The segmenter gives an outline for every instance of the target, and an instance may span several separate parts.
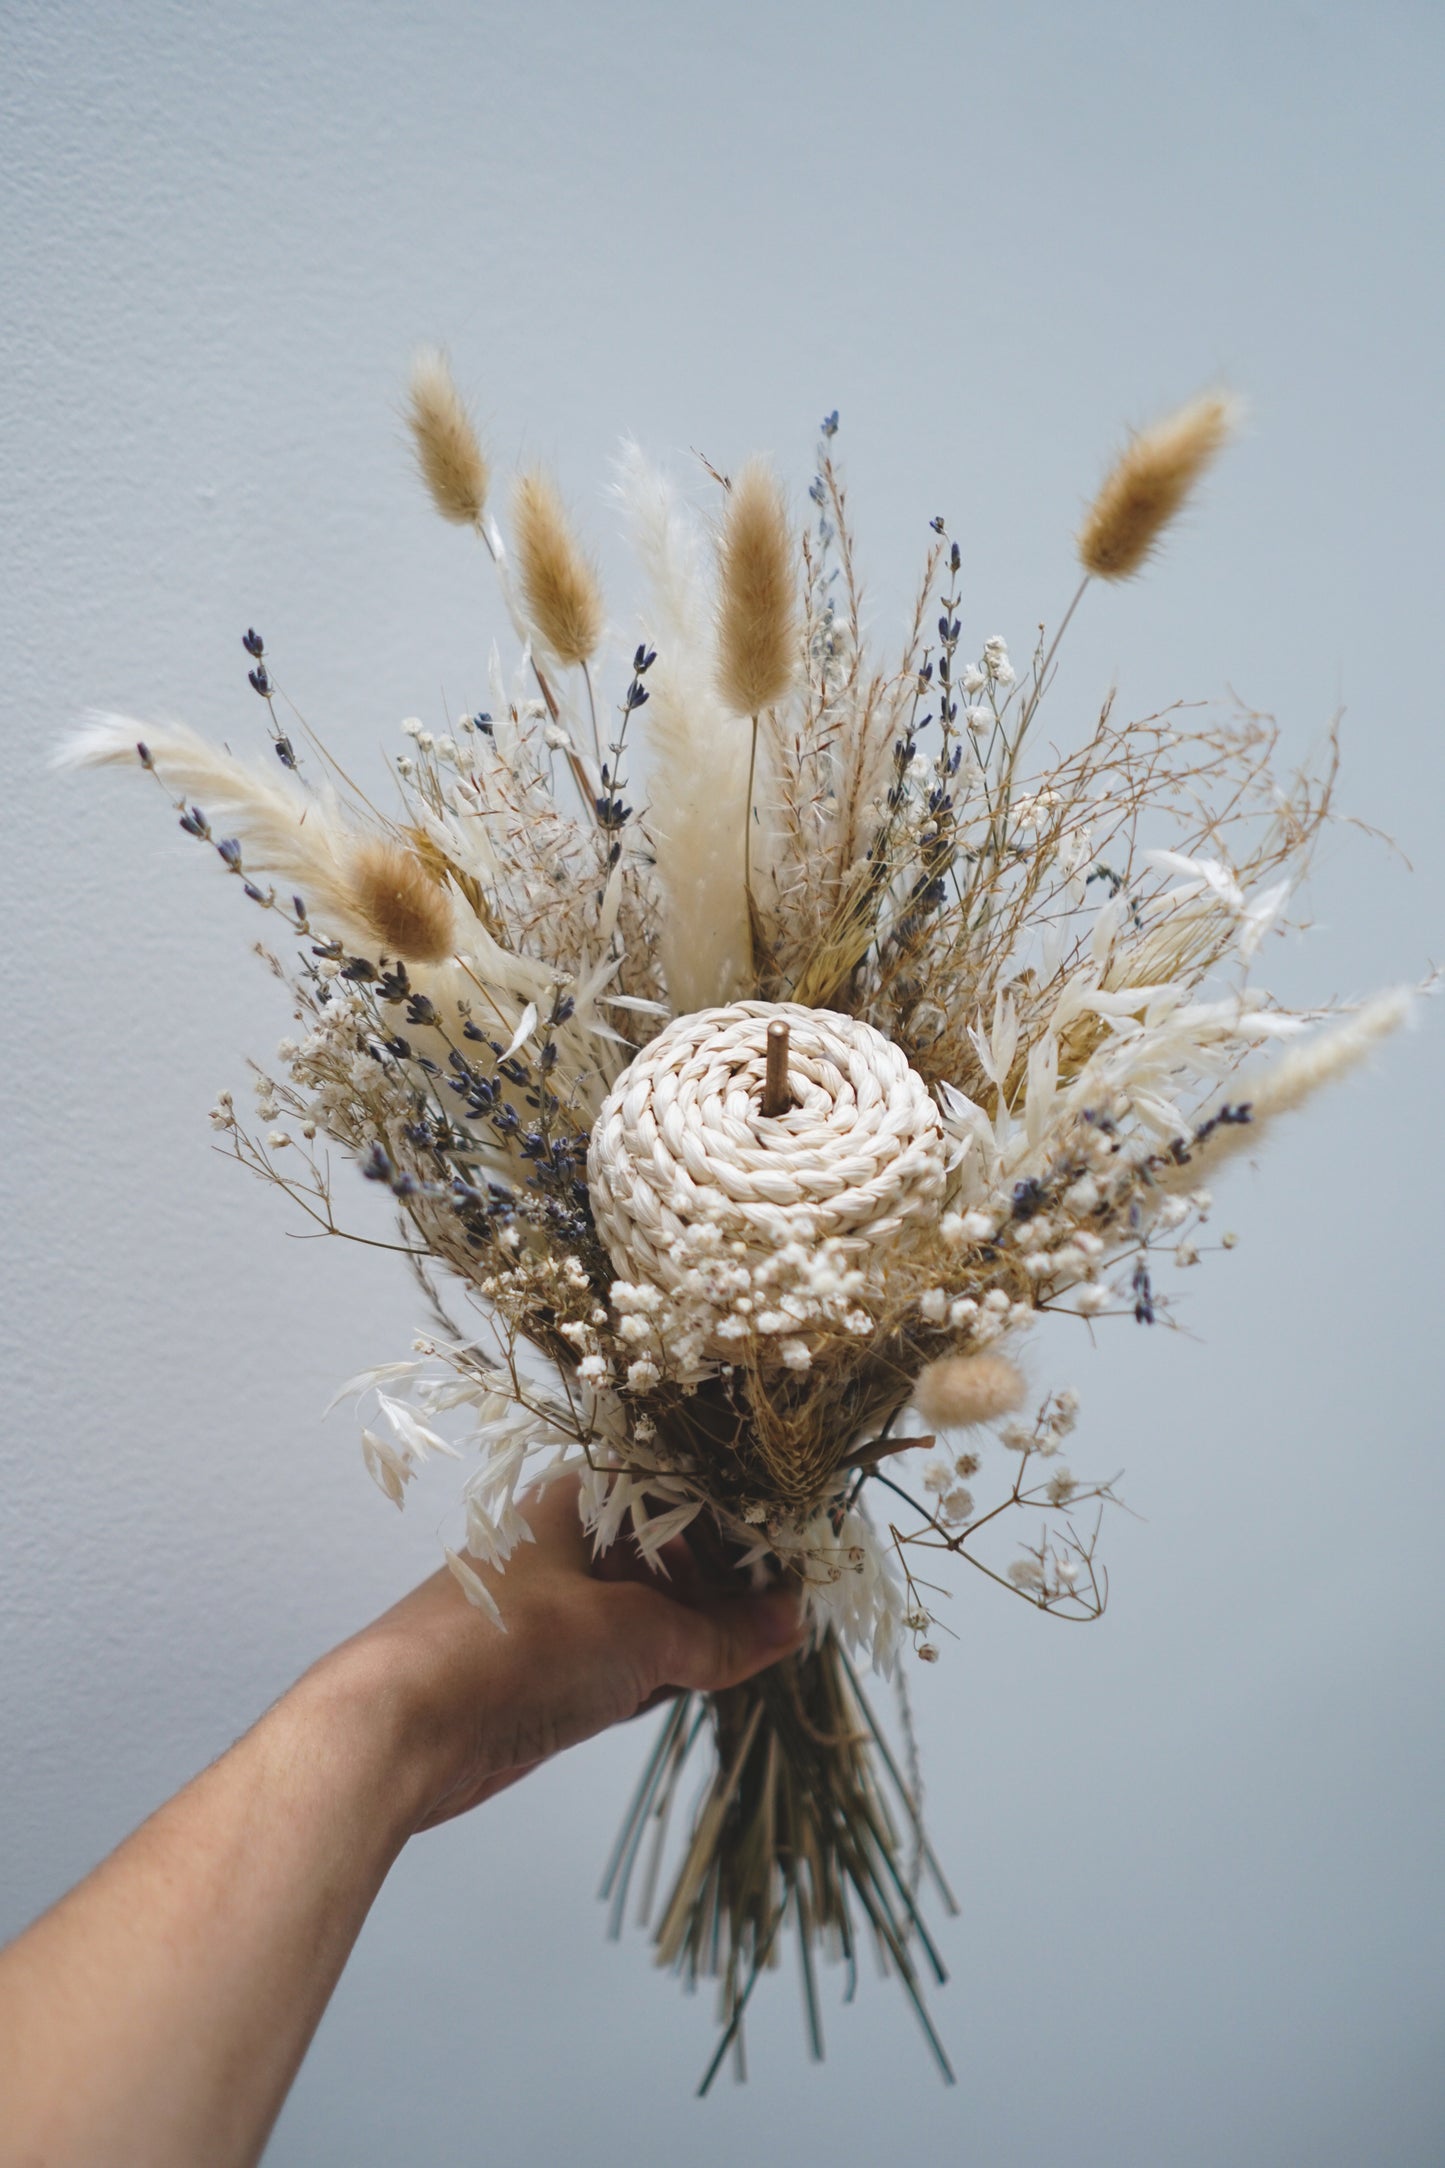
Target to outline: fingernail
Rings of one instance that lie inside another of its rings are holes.
[[[760,1636],[768,1646],[782,1647],[796,1640],[803,1628],[798,1598],[789,1590],[780,1590],[767,1594],[758,1600],[758,1616]]]

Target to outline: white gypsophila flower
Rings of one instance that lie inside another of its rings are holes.
[[[1007,686],[1013,683],[1015,674],[1009,659],[1005,640],[1000,636],[994,636],[984,644],[983,661],[988,677],[998,685]]]
[[[654,1316],[661,1309],[664,1299],[661,1291],[655,1287],[618,1280],[613,1282],[610,1291],[613,1306],[621,1313],[636,1312]]]
[[[975,665],[970,665],[964,670],[961,682],[964,694],[971,698],[983,689],[987,681],[985,672]]]

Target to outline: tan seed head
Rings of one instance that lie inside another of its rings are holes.
[[[1026,1391],[1025,1381],[1016,1366],[1002,1355],[978,1354],[942,1358],[927,1366],[918,1379],[913,1402],[925,1419],[939,1429],[961,1429],[988,1422],[1019,1407]]]
[[[743,467],[729,491],[719,548],[719,579],[717,684],[725,703],[736,714],[754,716],[777,704],[789,690],[798,659],[796,550],[780,485],[764,461],[754,458]]]
[[[563,665],[576,666],[588,661],[600,642],[605,618],[597,575],[574,539],[560,495],[547,477],[536,471],[518,477],[513,496],[514,545],[526,615],[542,646]]]
[[[365,838],[358,843],[349,871],[351,889],[357,912],[373,930],[383,953],[417,963],[432,964],[444,961],[454,949],[454,911],[449,895],[414,852],[384,838]]]
[[[1180,510],[1197,482],[1231,436],[1237,417],[1236,403],[1222,393],[1203,396],[1133,436],[1113,465],[1091,505],[1078,537],[1078,556],[1087,574],[1111,581],[1127,579],[1141,570],[1164,530]]]
[[[436,349],[423,349],[415,357],[410,376],[407,416],[418,466],[437,510],[451,522],[479,527],[488,491],[489,471],[475,429],[456,385],[446,356]]]

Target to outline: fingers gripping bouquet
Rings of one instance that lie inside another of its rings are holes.
[[[436,508],[482,538],[521,649],[514,676],[492,649],[490,704],[435,733],[409,723],[395,816],[379,815],[291,721],[259,635],[245,637],[274,745],[268,765],[248,764],[181,728],[96,718],[70,748],[77,763],[138,763],[272,925],[298,1020],[249,1125],[226,1094],[212,1116],[225,1149],[339,1234],[328,1142],[391,1196],[435,1316],[413,1355],[361,1377],[366,1466],[397,1506],[434,1454],[465,1458],[454,1572],[473,1603],[506,1625],[487,1580],[526,1536],[526,1490],[572,1469],[597,1550],[625,1539],[656,1561],[681,1537],[711,1572],[794,1586],[811,1622],[805,1651],[744,1686],[670,1707],[607,1875],[616,1923],[636,1890],[664,1963],[719,1984],[724,2058],[759,1976],[796,1937],[812,2043],[822,2053],[814,1964],[877,1943],[948,2067],[922,2002],[925,1973],[944,1974],[922,1916],[924,1880],[951,1902],[918,1820],[918,1782],[895,1761],[858,1674],[938,1655],[932,1636],[944,1560],[961,1559],[1036,1606],[1079,1620],[1103,1609],[1098,1520],[1111,1490],[1064,1465],[1075,1396],[1030,1397],[1010,1350],[1039,1313],[1165,1319],[1157,1260],[1195,1264],[1215,1169],[1401,1021],[1406,997],[1392,993],[1339,1018],[1288,1013],[1250,980],[1264,937],[1283,924],[1329,808],[1335,767],[1277,784],[1266,724],[1115,723],[1108,704],[1076,751],[1043,755],[1035,726],[1063,629],[1088,584],[1132,576],[1229,432],[1227,403],[1206,397],[1128,443],[1090,509],[1078,543],[1084,579],[1056,635],[1019,678],[1001,638],[964,643],[960,548],[938,519],[901,658],[870,660],[830,416],[801,539],[764,464],[719,477],[710,533],[632,446],[622,456],[618,493],[649,583],[644,636],[606,722],[593,683],[606,627],[597,577],[548,478],[524,473],[513,488],[507,537],[492,516],[490,467],[443,360],[416,364],[409,421]]]

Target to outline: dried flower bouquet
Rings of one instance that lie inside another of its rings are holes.
[[[245,636],[274,747],[267,769],[174,726],[95,718],[68,749],[74,763],[138,763],[277,929],[299,1028],[258,1083],[256,1128],[224,1094],[212,1117],[224,1149],[339,1234],[328,1143],[391,1196],[434,1317],[412,1354],[357,1378],[367,1468],[396,1505],[433,1455],[465,1457],[454,1573],[474,1604],[506,1625],[476,1562],[498,1569],[526,1534],[527,1487],[579,1470],[582,1514],[599,1550],[624,1539],[655,1561],[680,1537],[716,1572],[795,1584],[813,1627],[805,1653],[731,1693],[678,1699],[664,1720],[606,1879],[617,1925],[636,1889],[663,1962],[720,1984],[722,2063],[759,1977],[796,1935],[813,2046],[821,2054],[815,1958],[856,1959],[870,1935],[912,1999],[946,2074],[921,1982],[944,1971],[921,1914],[921,1883],[949,1893],[856,1667],[935,1658],[936,1575],[949,1556],[1062,1618],[1097,1617],[1107,1589],[1096,1541],[1110,1487],[1064,1465],[1076,1396],[1031,1397],[1009,1349],[1038,1314],[1165,1316],[1156,1255],[1195,1264],[1214,1170],[1401,1022],[1409,999],[1393,992],[1340,1017],[1290,1013],[1250,980],[1264,938],[1283,925],[1330,807],[1335,766],[1279,784],[1263,720],[1197,727],[1177,711],[1121,726],[1106,707],[1078,749],[1044,755],[1035,726],[1062,633],[1088,584],[1133,576],[1230,431],[1228,402],[1207,396],[1128,442],[1087,514],[1077,545],[1084,579],[1057,632],[1018,677],[1002,638],[964,643],[960,548],[938,519],[901,656],[871,659],[830,415],[800,539],[766,464],[719,476],[710,532],[633,446],[621,456],[618,491],[649,593],[619,704],[599,714],[594,670],[607,645],[600,584],[548,477],[517,479],[504,541],[487,458],[442,357],[415,365],[408,418],[434,504],[488,549],[521,652],[511,675],[492,649],[490,705],[435,732],[409,722],[396,815],[382,816],[288,715],[260,636]]]

